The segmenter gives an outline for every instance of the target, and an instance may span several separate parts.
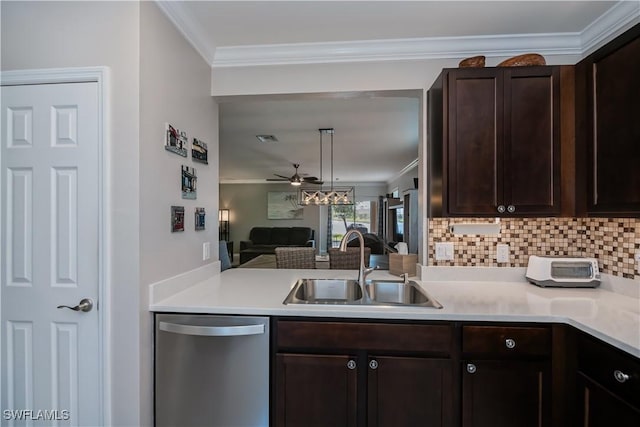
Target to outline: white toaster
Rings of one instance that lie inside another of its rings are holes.
[[[529,259],[526,273],[526,277],[529,282],[541,287],[581,287],[594,288],[600,286],[600,274],[596,258],[566,257],[538,256],[531,255]]]

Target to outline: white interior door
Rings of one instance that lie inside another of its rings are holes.
[[[63,425],[92,426],[101,424],[100,338],[98,310],[99,258],[99,168],[98,83],[66,83],[14,86],[3,86],[1,94],[1,161],[2,223],[1,353],[2,384],[1,395],[3,425]],[[60,305],[76,306],[84,297],[92,300],[94,308],[85,312],[56,307]]]

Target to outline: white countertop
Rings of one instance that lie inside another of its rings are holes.
[[[232,269],[212,276],[150,305],[149,311],[162,312],[324,317],[425,320],[536,322],[565,323],[571,325],[640,358],[640,299],[615,293],[603,288],[583,289],[540,288],[522,281],[432,281],[424,280],[419,282],[426,291],[443,305],[443,309],[415,307],[325,305],[284,305],[283,301],[298,278],[357,278],[357,271],[331,270]],[[376,271],[367,278],[399,278],[382,271]]]

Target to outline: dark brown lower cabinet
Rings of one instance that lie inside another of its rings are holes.
[[[576,401],[578,422],[573,425],[579,427],[614,427],[640,426],[640,360],[629,355],[597,339],[582,333],[577,338],[577,369],[576,380],[577,384]]]
[[[575,425],[583,427],[636,427],[640,425],[640,409],[631,405],[582,374],[578,374],[578,398],[579,412],[580,421]]]
[[[462,362],[462,427],[539,427],[550,426],[550,369],[548,363],[535,361],[507,361],[481,360]]]
[[[445,427],[453,426],[452,402],[453,392],[451,361],[444,359],[433,359],[414,357],[370,356],[365,358],[339,355],[279,354],[276,356],[277,372],[276,425],[284,427],[340,426],[351,427],[359,426],[380,427],[409,427],[422,426]]]
[[[317,355],[295,354],[277,354],[276,359],[278,375],[277,379],[278,395],[276,401],[276,425],[291,427],[311,427],[315,426],[356,427],[357,415],[356,387],[357,381],[357,372],[354,358],[346,355]]]
[[[588,427],[640,427],[640,360],[591,336],[560,325],[539,324],[420,322],[313,321],[305,319],[277,319],[275,328],[272,394],[272,425],[279,427]]]
[[[281,319],[276,322],[275,345],[276,349],[273,396],[275,411],[272,423],[278,427],[318,426],[327,427],[456,427],[458,417],[454,413],[454,401],[457,391],[454,386],[454,363],[450,358],[453,335],[453,325],[444,322],[436,325],[420,323],[287,320]]]
[[[453,426],[452,402],[453,396],[452,361],[444,359],[432,359],[416,357],[402,357],[370,356],[368,366],[367,383],[368,400],[367,409],[367,426],[376,427]]]

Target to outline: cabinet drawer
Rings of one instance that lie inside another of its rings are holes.
[[[549,327],[513,327],[491,326],[463,326],[462,343],[463,353],[468,356],[481,357],[491,357],[532,356],[536,357],[549,355],[551,351],[551,336]]]
[[[452,339],[452,325],[389,324],[377,323],[323,322],[293,321],[279,320],[277,324],[277,348],[282,349],[316,350],[321,349],[332,351],[349,350],[388,351],[415,352],[442,355],[449,355],[451,351]]]
[[[583,374],[633,405],[640,408],[640,360],[591,337],[581,335],[578,342],[578,370]]]

